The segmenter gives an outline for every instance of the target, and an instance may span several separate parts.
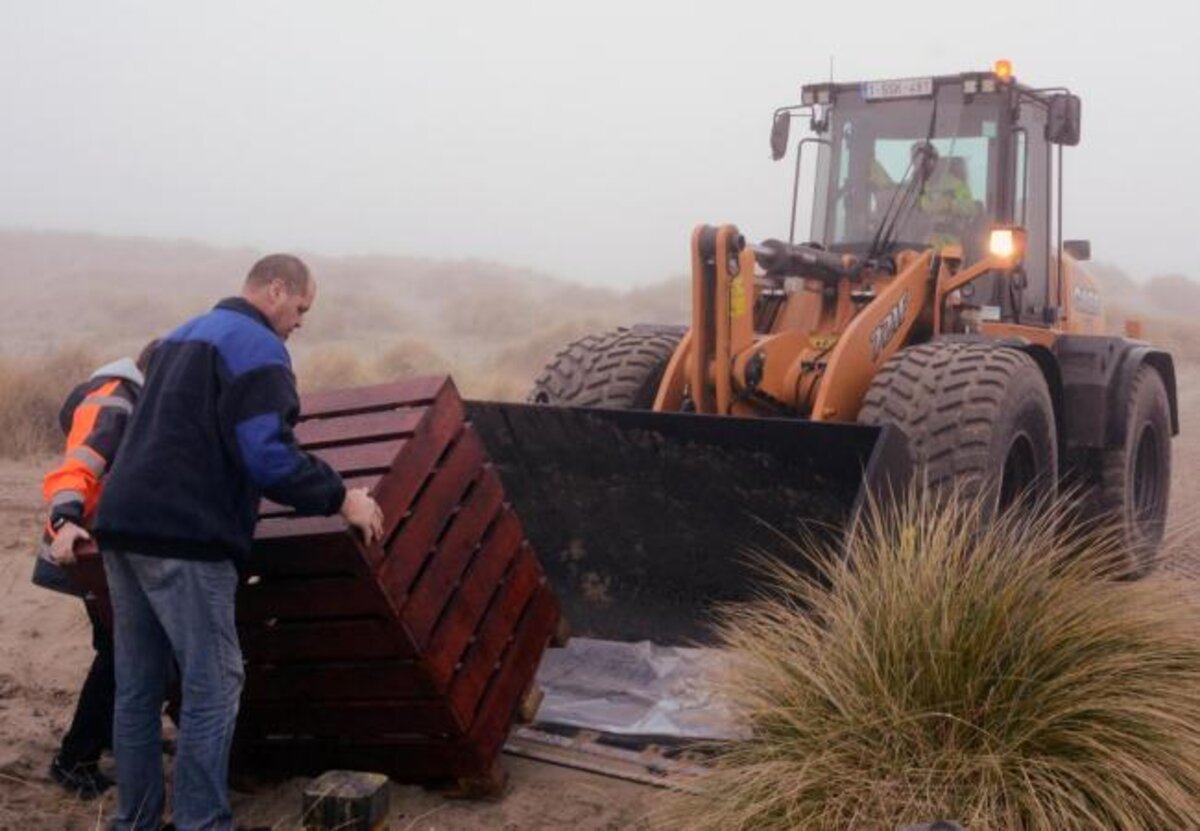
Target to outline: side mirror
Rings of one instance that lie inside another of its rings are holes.
[[[1090,244],[1090,240],[1063,240],[1063,251],[1077,261],[1081,262],[1090,260],[1091,256]]]
[[[1050,97],[1048,118],[1045,129],[1045,138],[1050,143],[1069,146],[1079,145],[1081,131],[1081,98],[1072,94],[1060,94]]]
[[[770,140],[772,159],[779,162],[786,155],[790,128],[791,114],[785,111],[776,113],[771,133]]]

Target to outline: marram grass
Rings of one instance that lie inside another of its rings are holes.
[[[1121,554],[1114,535],[1071,527],[1062,504],[985,520],[978,501],[924,498],[874,515],[849,535],[844,556],[815,544],[802,546],[823,572],[817,580],[778,564],[769,567],[772,592],[757,602],[725,610],[722,635],[732,661],[724,691],[752,730],[752,739],[720,746],[713,772],[695,792],[674,797],[654,824],[689,829],[888,829],[939,818],[960,820],[971,831],[987,829],[1182,829],[1200,826],[1200,613],[1193,584],[1161,575],[1135,582],[1111,579]]]

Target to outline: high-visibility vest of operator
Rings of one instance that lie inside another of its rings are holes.
[[[920,211],[937,224],[926,241],[937,247],[950,244],[966,244],[963,235],[979,211],[979,207],[974,199],[968,182],[963,159],[956,157],[938,160],[927,185],[920,197],[918,205]]]

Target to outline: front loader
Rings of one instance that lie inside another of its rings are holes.
[[[714,603],[749,598],[759,585],[752,550],[797,559],[789,540],[839,533],[869,495],[884,496],[916,477],[925,488],[957,487],[1003,509],[1025,495],[1073,488],[1088,515],[1116,522],[1126,540],[1131,575],[1149,571],[1162,539],[1170,478],[1170,442],[1179,426],[1171,356],[1138,340],[1107,334],[1098,286],[1081,265],[1091,252],[1088,242],[1062,240],[1062,150],[1080,139],[1080,99],[1063,89],[1041,90],[1018,83],[1003,61],[989,72],[803,87],[802,104],[777,110],[770,138],[774,158],[786,156],[791,121],[806,117],[811,134],[797,144],[793,193],[799,195],[804,158],[812,161],[812,223],[807,242],[795,242],[796,203],[789,238],[752,242],[733,225],[697,227],[691,239],[692,315],[690,327],[642,325],[584,338],[561,350],[537,380],[527,405],[474,402],[469,408],[577,633],[624,640],[705,641]]]

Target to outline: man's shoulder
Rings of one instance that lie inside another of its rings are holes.
[[[163,341],[169,344],[199,343],[212,347],[235,376],[269,366],[278,366],[290,369],[290,357],[282,341],[269,329],[253,318],[237,310],[218,307],[187,322],[169,334]]]

